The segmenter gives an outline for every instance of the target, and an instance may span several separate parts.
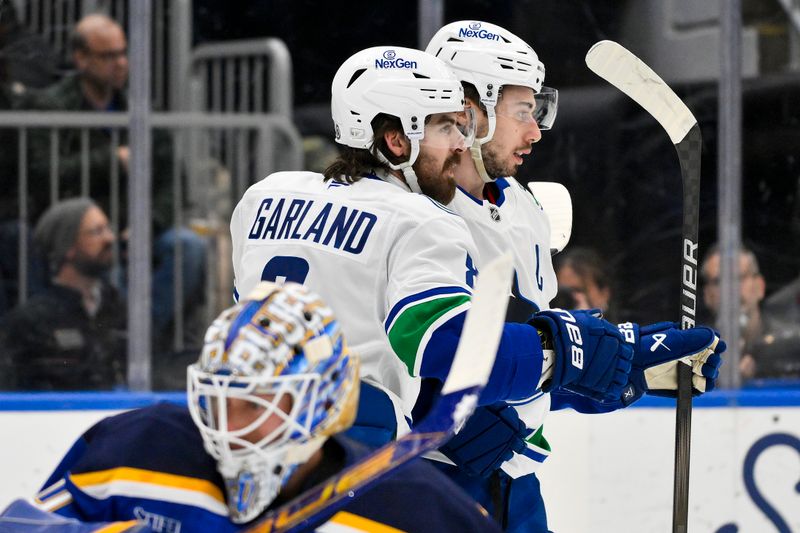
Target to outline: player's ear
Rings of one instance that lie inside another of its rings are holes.
[[[72,54],[73,61],[78,71],[82,71],[86,69],[89,58],[88,54],[85,50],[77,49]]]
[[[384,133],[384,140],[387,148],[393,156],[400,157],[410,154],[410,144],[407,138],[401,130],[390,130]]]

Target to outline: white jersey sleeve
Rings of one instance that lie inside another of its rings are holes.
[[[550,228],[548,218],[531,193],[512,178],[503,178],[496,181],[499,196],[495,203],[474,198],[462,189],[458,189],[455,197],[449,206],[463,217],[476,244],[481,263],[486,263],[510,250],[514,258],[515,282],[512,290],[514,298],[527,305],[531,312],[549,308],[549,303],[557,294],[557,282],[550,254]]]
[[[464,218],[477,247],[480,260],[484,265],[508,250],[513,254],[515,278],[512,290],[513,296],[509,314],[519,320],[525,320],[531,313],[549,308],[549,303],[557,294],[557,281],[550,253],[550,228],[547,216],[532,194],[512,178],[502,178],[495,181],[498,197],[494,203],[472,197],[466,191],[459,189],[450,207]],[[514,478],[536,471],[551,452],[543,433],[543,421],[550,408],[550,394],[538,392],[535,396],[519,402],[511,402],[528,429],[527,449],[522,453],[517,453],[501,467]]]
[[[362,357],[362,379],[386,391],[394,403],[401,426],[409,418],[419,391],[419,376],[422,368],[438,368],[454,356],[455,346],[436,355],[443,359],[424,361],[432,351],[431,342],[438,347],[441,334],[470,304],[470,277],[477,272],[469,267],[476,250],[462,219],[436,202],[378,179],[364,178],[352,184],[323,180],[322,175],[306,172],[276,173],[251,186],[237,205],[231,220],[232,249],[236,291],[243,296],[261,280],[302,282],[317,293],[335,310],[350,346]]]

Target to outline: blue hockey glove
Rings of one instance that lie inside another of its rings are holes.
[[[632,345],[626,343],[618,328],[602,318],[599,310],[572,310],[553,309],[536,313],[530,323],[545,334],[545,349],[547,349],[547,339],[552,340],[555,359],[552,378],[542,385],[542,390],[548,392],[559,387],[599,400],[618,400],[627,382],[633,355]]]
[[[512,457],[514,452],[520,453],[526,449],[525,439],[527,435],[527,429],[514,408],[505,404],[494,404],[489,406],[479,407],[475,410],[461,430],[453,436],[449,442],[439,449],[448,458],[470,475],[483,477],[487,477],[495,470]]]
[[[643,327],[629,322],[618,325],[628,343],[634,347],[633,368],[630,375],[630,382],[623,392],[622,401],[626,406],[638,399],[644,393],[659,396],[675,397],[677,392],[677,360],[687,358],[691,361],[692,368],[693,396],[714,390],[722,361],[721,355],[727,346],[713,329],[702,326],[681,330],[677,323],[663,322]]]

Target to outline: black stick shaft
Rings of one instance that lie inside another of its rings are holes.
[[[676,146],[680,161],[682,177],[683,201],[680,319],[682,329],[694,327],[697,303],[697,281],[701,150],[702,143],[699,126],[695,124],[683,139]],[[686,533],[688,526],[688,509],[692,398],[692,371],[690,365],[678,364],[678,393],[676,415],[676,431],[673,511],[673,533]]]

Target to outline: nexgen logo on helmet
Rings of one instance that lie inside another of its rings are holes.
[[[411,61],[396,57],[396,52],[393,50],[387,50],[382,54],[382,58],[375,59],[375,68],[380,69],[400,68],[407,69],[413,69],[418,68],[416,61]]]
[[[469,27],[465,28],[460,28],[458,35],[463,38],[474,38],[499,41],[500,39],[500,35],[493,33],[481,28],[481,22],[474,22],[469,24]]]
[[[498,101],[505,86],[517,86],[532,89],[535,102],[535,108],[529,118],[525,117],[524,121],[533,120],[541,130],[550,129],[557,114],[557,90],[543,86],[545,69],[536,52],[525,42],[517,36],[501,27],[487,22],[469,21],[459,21],[445,25],[433,37],[425,50],[443,60],[453,71],[460,81],[471,85],[477,90],[479,103],[483,105],[488,119],[488,131],[483,137],[476,139],[471,151],[479,173],[486,182],[493,180],[486,171],[482,161],[481,146],[492,140],[497,123],[496,117]]]
[[[409,188],[415,192],[420,192],[412,166],[416,161],[425,132],[426,117],[442,113],[464,113],[464,93],[460,82],[451,69],[441,60],[422,51],[398,46],[383,46],[369,48],[356,53],[345,61],[336,72],[331,87],[331,112],[334,124],[339,127],[340,137],[335,141],[352,148],[370,150],[375,139],[371,121],[381,113],[398,118],[404,134],[410,141],[411,150],[407,160],[398,164],[380,160],[390,168],[402,171]],[[385,157],[379,150],[376,157]],[[470,132],[466,129],[461,135],[465,136]],[[459,131],[463,125],[459,119]]]

